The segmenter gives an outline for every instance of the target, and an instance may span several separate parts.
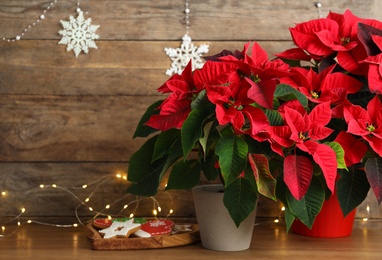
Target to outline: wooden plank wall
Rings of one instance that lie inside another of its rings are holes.
[[[1,196],[0,217],[16,215],[22,206],[26,208],[26,216],[35,218],[52,217],[74,217],[74,211],[79,202],[64,190],[56,188],[38,189],[39,184],[79,187],[103,177],[114,175],[119,172],[126,173],[129,157],[142,144],[143,140],[132,140],[132,134],[139,119],[148,105],[160,98],[155,91],[167,78],[165,71],[172,63],[163,51],[164,47],[178,47],[185,32],[184,15],[185,0],[82,0],[80,5],[86,17],[92,17],[92,24],[101,26],[97,31],[101,38],[96,41],[98,49],[90,49],[89,55],[81,54],[77,59],[72,52],[66,52],[64,45],[59,45],[61,25],[59,20],[68,20],[69,15],[76,16],[76,0],[60,0],[45,14],[46,18],[35,26],[18,42],[0,41],[0,190],[7,191],[9,196]],[[195,44],[206,43],[210,45],[210,55],[225,49],[240,50],[247,40],[257,40],[271,55],[292,46],[288,30],[295,23],[317,18],[319,13],[313,1],[245,0],[190,0],[190,34]],[[51,1],[43,0],[1,0],[0,5],[0,37],[14,37],[36,20]],[[89,215],[88,206],[98,210],[118,199],[122,198],[108,213],[113,214],[135,198],[124,197],[127,182],[110,176],[99,188],[86,207],[79,207],[79,215]],[[341,13],[348,8],[360,17],[381,18],[382,2],[378,0],[353,1],[345,0],[332,1],[323,0],[322,15],[326,16],[329,10]],[[172,207],[176,217],[194,217],[193,205],[190,191],[171,192],[172,204],[169,196],[161,193],[157,198],[166,213]],[[260,200],[258,216],[274,217],[278,215],[278,204],[267,200]],[[137,213],[144,215],[151,214],[152,200],[147,200],[140,203]],[[83,201],[96,185],[92,185],[87,189],[70,189]],[[128,215],[132,206],[122,212]]]

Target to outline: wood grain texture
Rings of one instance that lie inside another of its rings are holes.
[[[287,29],[295,23],[319,17],[315,5],[313,1],[245,0],[233,0],[229,1],[215,0],[195,0],[190,3],[191,12],[190,17],[190,34],[196,40],[245,40],[249,39],[264,40],[285,40],[290,38]],[[179,40],[185,32],[184,15],[184,1],[162,0],[158,1],[144,0],[82,0],[81,5],[82,10],[89,13],[86,17],[91,17],[94,24],[102,26],[96,31],[103,40]],[[14,37],[20,34],[25,27],[34,22],[52,0],[34,0],[28,1],[10,0],[0,2],[0,27],[1,37]],[[69,15],[75,16],[76,0],[60,1],[46,14],[46,18],[25,35],[24,39],[59,39],[58,31],[62,28],[59,20],[68,20]],[[325,17],[329,11],[342,12],[346,9],[350,9],[359,17],[378,18],[382,8],[382,3],[378,0],[351,1],[345,0],[334,1],[322,0],[322,12]]]
[[[76,207],[93,193],[88,204],[78,207],[78,212],[83,221],[91,219],[98,211],[108,215],[128,216],[132,213],[138,216],[152,216],[153,202],[150,198],[140,197],[137,209],[137,197],[125,194],[129,183],[115,177],[117,173],[127,174],[128,163],[111,162],[107,163],[62,163],[51,163],[41,162],[39,163],[0,163],[0,183],[1,191],[6,191],[8,195],[1,199],[0,216],[16,216],[22,207],[26,208],[26,213],[22,216],[38,220],[50,219],[56,221],[60,219],[66,223],[76,221],[75,216]],[[195,218],[195,214],[191,190],[173,190],[168,192],[159,191],[155,198],[163,210],[158,216],[165,217],[171,209],[175,212],[171,216],[177,218]],[[278,216],[279,203],[261,197],[257,207],[259,217]],[[89,184],[87,190],[81,187],[85,184]],[[39,188],[41,184],[46,185],[44,189]],[[111,205],[110,209],[105,209],[105,205]],[[87,207],[92,207],[94,211],[90,212]],[[53,183],[60,188],[52,188]],[[130,205],[127,209],[123,209],[126,204]],[[72,196],[68,191],[72,192],[76,197]]]
[[[127,41],[106,41],[98,43],[98,50],[91,51],[88,55],[81,55],[76,59],[73,52],[67,53],[64,46],[58,46],[56,41],[21,41],[11,45],[0,41],[0,93],[8,94],[69,95],[124,95],[135,96],[158,95],[156,89],[169,77],[165,75],[166,69],[171,66],[171,61],[163,50],[167,47],[177,48],[180,44],[179,42]],[[241,41],[219,42],[194,42],[197,45],[204,43],[210,44],[209,56],[224,50],[242,50],[245,43]],[[268,51],[270,57],[292,46],[291,42],[267,42],[261,42],[262,47]]]
[[[36,225],[26,225],[20,228],[17,235],[0,240],[1,258],[18,260],[31,259],[48,259],[52,260],[75,259],[83,259],[102,260],[106,259],[121,260],[127,259],[132,260],[150,259],[161,260],[175,259],[186,260],[208,260],[213,259],[226,260],[239,259],[243,260],[256,259],[289,259],[304,260],[309,259],[313,260],[332,259],[382,259],[382,254],[380,229],[366,228],[355,228],[351,237],[334,239],[316,238],[309,238],[293,234],[286,234],[283,226],[263,223],[254,227],[252,241],[249,250],[234,252],[220,252],[204,249],[200,243],[179,247],[147,250],[125,251],[97,251],[91,250],[91,244],[86,235],[86,227],[61,229]]]

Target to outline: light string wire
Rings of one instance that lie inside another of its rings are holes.
[[[33,223],[36,224],[61,228],[78,227],[78,225],[84,226],[99,217],[106,217],[111,220],[114,217],[127,217],[122,213],[126,210],[133,204],[135,204],[135,206],[127,218],[131,218],[135,217],[135,213],[138,209],[141,201],[149,199],[153,201],[153,208],[152,212],[155,219],[162,210],[159,201],[153,196],[148,198],[129,194],[126,193],[125,195],[116,199],[102,208],[101,210],[96,210],[87,204],[90,200],[103,185],[112,178],[122,179],[127,181],[127,175],[119,174],[110,174],[101,177],[89,183],[78,186],[65,187],[54,184],[48,185],[44,184],[40,184],[39,187],[32,188],[24,193],[25,196],[30,196],[33,194],[42,190],[53,189],[58,189],[64,191],[77,201],[80,203],[75,208],[74,215],[78,223],[70,224],[59,224],[51,223],[28,219],[25,223],[29,224]],[[20,219],[26,211],[26,207],[23,207],[18,214],[7,221],[1,226],[1,231],[0,238],[3,238],[11,236],[17,232],[22,223]],[[105,213],[116,204],[132,196],[135,198],[123,206],[118,213],[112,215]],[[85,200],[81,200],[72,190],[87,189],[92,186],[95,186]],[[90,219],[83,221],[79,214],[79,210],[82,206],[86,208],[94,215]],[[163,191],[168,197],[170,200],[170,208],[166,217],[168,217],[174,212],[172,208],[173,204],[172,196],[161,188],[158,191]],[[3,190],[0,194],[0,199],[5,199],[5,197],[17,197],[11,193]],[[17,226],[11,229],[11,232],[4,232],[9,230],[6,225],[14,224],[12,223],[17,222]]]

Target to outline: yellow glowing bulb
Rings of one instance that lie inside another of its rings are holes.
[[[32,223],[32,220],[28,220],[27,223],[30,224]]]
[[[110,208],[110,205],[106,205],[105,208],[108,209]]]
[[[127,176],[125,174],[123,177],[124,180],[127,180]]]
[[[155,217],[158,213],[156,209],[153,210],[153,215],[155,215]]]
[[[275,223],[279,223],[279,219],[275,219],[274,222]]]
[[[85,202],[89,202],[90,200],[90,198],[86,198],[85,201]]]
[[[116,174],[117,179],[118,178],[122,178],[122,175],[118,173],[119,174]]]
[[[40,187],[42,189],[46,186],[44,184],[40,184],[39,188]]]
[[[88,187],[85,183],[83,186],[82,184],[82,188],[86,189]]]
[[[124,205],[123,209],[124,207],[124,209],[128,208],[128,205]]]
[[[21,211],[23,213],[27,210],[24,208],[22,208]]]
[[[285,211],[285,207],[283,206],[281,209],[281,211]]]
[[[171,214],[174,212],[173,209],[170,209],[169,212]]]
[[[368,220],[368,218],[363,218],[362,220],[365,222],[369,221]]]
[[[1,193],[2,196],[6,196],[7,194],[8,193],[4,191],[2,192]]]
[[[93,211],[93,208],[91,207],[89,207],[89,211]]]
[[[370,211],[370,207],[371,206],[367,205],[366,210],[369,214]]]
[[[54,188],[57,188],[57,185],[56,184],[52,184],[53,189]]]
[[[78,227],[78,225],[79,224],[75,223],[74,222],[73,227]]]
[[[108,220],[111,220],[113,218],[109,215],[107,216]]]
[[[19,222],[17,222],[17,225],[20,226],[22,224]]]
[[[162,212],[160,211],[162,210],[160,206],[158,206],[158,212]]]
[[[134,216],[134,214],[132,213],[128,216],[131,218],[135,217]]]
[[[5,226],[2,226],[2,231],[5,231],[6,227],[5,229]]]

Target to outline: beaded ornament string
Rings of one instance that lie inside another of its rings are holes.
[[[24,28],[20,34],[12,38],[8,38],[4,37],[2,39],[3,41],[12,42],[18,41],[29,31],[34,27],[40,23],[41,21],[45,19],[47,13],[58,1],[59,0],[55,0],[48,4],[48,5],[34,22],[30,24],[25,28]],[[79,5],[79,0],[78,3]]]

